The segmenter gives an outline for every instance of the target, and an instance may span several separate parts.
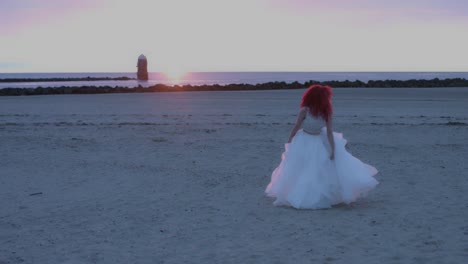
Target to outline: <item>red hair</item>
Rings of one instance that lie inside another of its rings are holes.
[[[331,116],[333,111],[331,102],[332,92],[332,88],[329,86],[324,86],[317,84],[309,87],[303,95],[302,100],[300,106],[303,107],[308,107],[311,114],[316,117],[321,117],[328,122]]]

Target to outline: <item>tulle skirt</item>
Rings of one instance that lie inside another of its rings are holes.
[[[266,188],[265,195],[275,198],[274,205],[281,206],[291,206],[298,209],[315,209],[328,208],[335,204],[344,203],[348,204],[365,195],[379,183],[372,177],[377,174],[377,170],[373,167],[360,161],[345,150],[346,141],[340,133],[333,132],[335,144],[335,159],[330,161],[330,147],[326,132],[326,128],[322,128],[320,135],[313,135],[306,133],[302,129],[298,131],[290,144],[285,144],[285,150],[282,154],[282,160],[278,167],[272,172],[271,181]]]

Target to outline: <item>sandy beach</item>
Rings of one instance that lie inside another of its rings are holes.
[[[144,94],[70,95],[11,97],[0,98],[0,263],[321,263],[466,263],[468,256],[468,107],[468,88],[429,89],[334,89],[335,131],[344,133],[350,153],[380,170],[376,178],[380,183],[369,196],[349,206],[342,205],[326,210],[298,210],[275,206],[263,193],[272,171],[279,164],[284,144],[295,121],[302,90],[155,93]]]

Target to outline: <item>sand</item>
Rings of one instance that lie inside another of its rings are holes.
[[[272,206],[272,201],[263,194],[273,169],[277,166],[295,117],[302,90],[286,91],[212,92],[188,92],[174,93],[0,97],[0,263],[348,263],[466,263],[468,256],[468,140],[468,89],[335,89],[335,131],[344,133],[350,153],[380,170],[376,177],[381,183],[367,197],[349,206],[340,205],[328,210],[301,210]]]

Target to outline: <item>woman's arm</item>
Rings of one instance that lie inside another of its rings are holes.
[[[330,158],[330,160],[334,160],[334,154],[335,146],[334,142],[333,133],[332,123],[331,116],[328,121],[326,123],[327,131],[327,135],[331,149]]]
[[[308,110],[308,109],[304,107],[300,109],[300,110],[297,117],[296,123],[293,128],[290,134],[288,141],[290,144],[293,138],[296,134],[299,129],[300,129],[305,118]]]

